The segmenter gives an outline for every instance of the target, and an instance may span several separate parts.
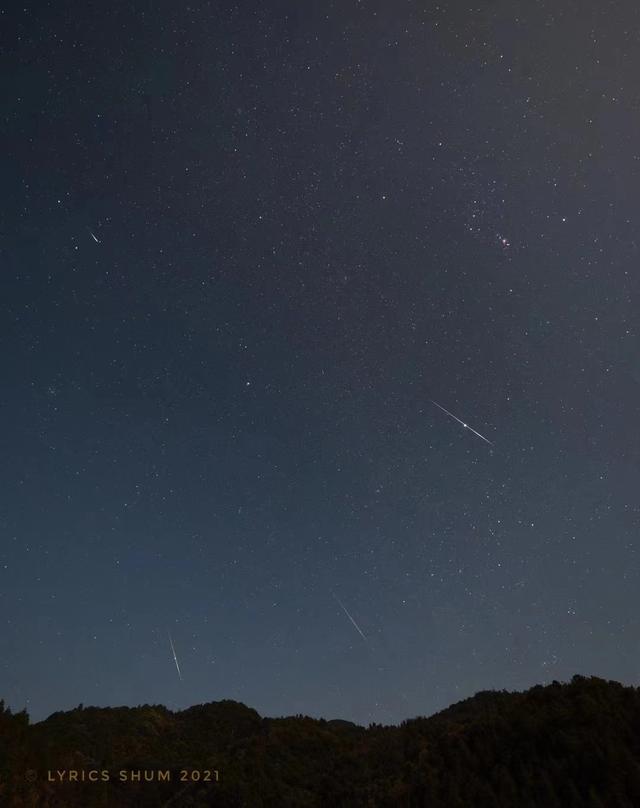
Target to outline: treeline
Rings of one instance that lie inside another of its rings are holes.
[[[131,708],[82,708],[54,714],[44,721],[30,726],[26,712],[13,713],[0,701],[0,805],[4,808],[89,808],[109,806],[120,808],[190,808],[209,806],[224,808],[334,808],[356,806],[371,808],[613,808],[640,807],[640,690],[613,682],[576,676],[570,683],[535,687],[525,693],[483,692],[432,717],[409,720],[398,726],[371,725],[368,729],[343,721],[324,721],[301,716],[278,719],[261,718],[256,711],[233,701],[214,702],[174,713],[159,704]]]

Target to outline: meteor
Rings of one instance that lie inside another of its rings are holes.
[[[180,681],[182,681],[182,678],[180,669],[175,650],[171,636],[170,632],[168,630],[168,636],[173,656],[176,667]]]
[[[494,445],[492,442],[458,418],[446,409],[439,404],[433,400],[430,400],[433,404],[443,411],[448,415],[459,423],[466,429],[468,429],[480,438],[492,446]]]
[[[89,232],[92,237],[96,243],[100,244],[101,242],[89,228]]]
[[[367,638],[351,615],[342,602],[335,593],[331,592],[334,598],[340,606],[346,615],[365,642],[368,642]]]

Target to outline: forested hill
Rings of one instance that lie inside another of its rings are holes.
[[[67,808],[128,807],[246,806],[250,808],[336,808],[340,806],[454,808],[631,808],[640,807],[640,690],[600,679],[575,676],[570,683],[535,687],[523,693],[482,692],[431,717],[408,720],[399,726],[363,728],[345,721],[318,720],[300,716],[275,719],[263,718],[254,710],[233,701],[212,702],[174,713],[159,705],[130,708],[82,708],[56,714],[32,726],[25,712],[13,714],[0,702],[0,806],[12,808],[63,806]]]

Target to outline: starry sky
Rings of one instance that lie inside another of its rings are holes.
[[[502,0],[481,4],[403,0],[245,3],[154,0],[109,4],[85,2],[6,4],[0,18],[3,55],[1,273],[0,697],[37,720],[73,706],[163,703],[173,709],[225,698],[240,700],[269,716],[296,714],[386,723],[429,714],[482,689],[518,689],[582,673],[638,684],[640,677],[639,406],[640,8],[629,0]]]

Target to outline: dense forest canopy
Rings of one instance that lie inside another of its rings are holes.
[[[32,726],[25,711],[14,713],[0,701],[0,803],[8,808],[73,806],[188,806],[322,808],[326,806],[428,806],[432,808],[611,808],[633,808],[640,805],[640,690],[600,679],[575,676],[570,683],[535,687],[523,693],[484,691],[431,717],[410,719],[399,726],[370,725],[367,729],[346,721],[314,719],[309,717],[263,718],[253,709],[233,701],[211,702],[174,713],[161,705],[110,708],[82,707],[57,713]]]

